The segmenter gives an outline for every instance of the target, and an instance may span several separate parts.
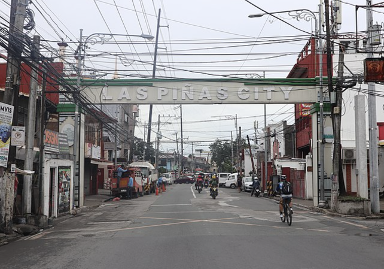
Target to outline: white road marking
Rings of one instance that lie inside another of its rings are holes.
[[[331,219],[338,222],[347,224],[361,228],[366,229],[368,229],[368,227],[363,225],[357,224],[351,222],[339,220],[335,219],[331,217],[325,216],[322,217],[326,218]]]
[[[191,187],[191,191],[195,199],[196,199],[196,196],[193,190],[193,184]]]
[[[190,206],[193,204],[164,204],[162,205],[151,205],[151,207],[160,207],[175,206]]]

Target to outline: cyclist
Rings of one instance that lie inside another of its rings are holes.
[[[289,202],[289,207],[291,211],[291,214],[293,214],[292,205],[292,191],[287,190],[286,186],[289,185],[286,179],[286,175],[281,175],[281,180],[277,186],[276,191],[276,192],[280,194],[279,208],[280,216],[282,219],[284,210],[283,207],[283,202],[284,200],[288,200]]]

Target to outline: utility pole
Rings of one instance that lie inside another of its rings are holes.
[[[184,168],[183,159],[184,155],[182,154],[184,154],[183,147],[183,122],[182,109],[182,105],[180,105],[180,114],[181,130],[181,172],[184,173]]]
[[[240,146],[241,138],[241,128],[239,125],[239,129],[238,144],[238,170],[239,168],[238,172],[239,170],[241,175],[242,173],[242,165],[241,150]]]
[[[181,167],[181,163],[180,158],[181,160],[180,156],[178,144],[178,139],[177,132],[175,133],[176,137],[176,142],[177,154],[178,162],[177,160],[178,166],[178,178],[180,175]]]
[[[24,167],[25,170],[33,170],[34,148],[34,143],[36,120],[36,103],[37,97],[38,79],[38,75],[37,68],[32,68],[31,72],[30,85],[30,93],[28,102],[28,118],[27,122],[26,143],[26,147]],[[32,175],[24,175],[23,186],[23,215],[31,214],[32,188]],[[39,58],[40,36],[34,36],[33,38],[31,54],[31,59],[36,67],[39,65]],[[42,114],[40,118],[44,118],[44,114]]]
[[[379,186],[378,163],[378,151],[377,144],[378,146],[377,131],[376,106],[375,86],[374,82],[368,82],[368,94],[369,136],[370,174],[370,192],[371,208],[373,213],[376,214],[380,213]],[[373,38],[373,21],[372,10],[371,6],[373,1],[368,0],[366,1],[367,5],[366,13],[367,21],[367,28],[368,40],[367,47],[368,53],[367,57],[372,59],[373,55],[373,44],[372,46]]]
[[[26,9],[28,5],[28,0],[11,0],[10,16],[8,49],[7,54],[7,59],[6,82],[3,102],[14,107],[14,112],[18,107],[17,103],[18,103],[20,80],[20,76],[21,54],[22,54],[24,41],[23,32],[24,21],[26,16]],[[15,175],[12,173],[5,172],[3,167],[0,167],[0,231],[9,234],[13,233],[12,227],[12,223],[14,199],[14,185]],[[16,149],[14,147],[10,147],[8,165],[15,162]],[[13,116],[13,125],[17,125],[17,111]]]
[[[194,172],[194,148],[193,147],[194,143],[192,141],[191,145],[192,143],[192,148],[191,163],[191,168],[193,174]]]
[[[143,136],[144,134],[143,141],[143,159],[141,160],[145,161],[145,156],[146,148],[145,143],[146,135],[145,137],[146,131],[146,124],[144,121],[144,129]]]
[[[77,93],[80,93],[82,69],[82,48],[83,46],[82,41],[83,37],[82,35],[83,29],[80,29],[80,36],[78,49],[77,70],[77,82],[76,86],[77,86],[76,92],[73,96],[73,100],[75,105],[74,124],[74,129],[73,152],[73,167],[74,183],[75,189],[77,186],[78,192],[77,190],[78,208],[81,204],[81,197],[80,192],[81,194],[80,183],[80,169],[78,165],[78,157],[80,141],[79,132],[79,111],[77,103]],[[73,199],[75,200],[75,196]],[[72,204],[75,205],[75,203]]]
[[[324,104],[323,81],[323,48],[322,44],[323,42],[321,38],[322,34],[322,16],[321,12],[322,10],[321,6],[323,5],[319,4],[319,18],[318,23],[319,21],[318,30],[318,43],[319,63],[319,82],[320,86],[319,93],[319,104],[320,124],[319,129],[320,127],[320,149],[319,153],[320,163],[320,196],[319,207],[325,207],[324,176],[324,153],[325,147],[324,142]]]
[[[43,72],[41,97],[40,112],[41,117],[40,122],[39,149],[40,149],[39,160],[39,213],[41,216],[42,212],[42,208],[44,199],[43,188],[43,181],[44,161],[45,154],[44,147],[45,149],[44,143],[45,123],[46,125],[45,118],[45,113],[46,109],[45,104],[46,84],[47,80],[46,70],[43,64]]]
[[[158,116],[158,123],[157,138],[157,144],[156,149],[157,147],[155,162],[155,166],[157,170],[158,168],[159,161],[158,160],[159,156],[159,152],[160,136],[160,113]]]
[[[233,141],[232,130],[231,133],[231,173],[233,172],[234,158],[233,145]]]
[[[267,137],[268,137],[267,133],[267,129],[266,112],[266,104],[264,104],[264,128],[265,132],[264,145],[264,163],[265,161],[264,168],[265,172],[264,170],[265,183],[267,184],[268,176],[268,170],[267,172],[268,164],[268,154]],[[261,187],[264,187],[262,186],[263,184],[261,180],[261,182]]]
[[[155,79],[156,75],[157,54],[158,46],[158,41],[160,25],[160,21],[161,9],[159,9],[157,24],[156,36],[155,43],[154,60],[152,74],[152,79]],[[148,129],[147,142],[147,153],[149,157],[150,142],[151,140],[151,132],[152,118],[153,104],[150,104],[149,111]],[[145,155],[144,158],[145,160]]]

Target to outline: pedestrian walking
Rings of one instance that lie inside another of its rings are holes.
[[[241,192],[242,182],[242,177],[240,173],[238,173],[237,178],[237,184],[239,192],[240,193]]]

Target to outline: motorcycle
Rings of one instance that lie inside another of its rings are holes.
[[[212,198],[215,199],[216,199],[216,198],[218,194],[218,192],[217,187],[212,187],[211,194]]]
[[[204,183],[204,187],[207,188],[209,184],[208,181],[205,181]]]
[[[197,188],[197,189],[199,193],[201,192],[203,187],[202,184],[203,183],[198,183]]]
[[[257,189],[253,189],[251,193],[251,196],[255,195],[255,197],[259,197],[261,192],[260,189],[261,188],[255,188]]]

